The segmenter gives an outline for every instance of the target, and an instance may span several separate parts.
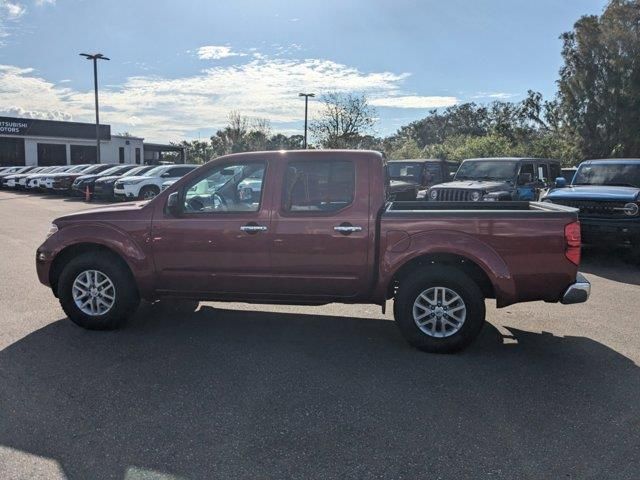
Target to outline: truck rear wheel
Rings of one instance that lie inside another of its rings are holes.
[[[136,287],[129,273],[123,265],[107,254],[99,252],[95,253],[88,252],[72,259],[65,267],[62,272],[58,283],[58,295],[62,307],[69,319],[81,327],[92,330],[108,330],[115,329],[123,325],[139,304],[139,299]]]
[[[466,275],[456,268],[436,265],[423,272],[416,272],[400,282],[399,288],[394,305],[394,314],[396,322],[406,340],[415,347],[421,350],[434,353],[451,353],[461,350],[470,344],[478,335],[485,321],[485,307],[483,294],[478,285]]]

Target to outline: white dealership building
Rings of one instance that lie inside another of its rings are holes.
[[[0,117],[0,166],[19,165],[62,165],[96,163],[96,124],[7,117]],[[185,157],[183,149],[172,145],[155,144],[145,144],[142,137],[112,135],[110,125],[100,125],[100,153],[101,163],[126,164],[153,164],[161,162],[163,152],[179,152],[179,163],[184,163]]]

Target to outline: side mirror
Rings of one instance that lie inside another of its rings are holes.
[[[522,173],[518,175],[517,180],[517,185],[524,185],[532,183],[532,174],[530,173]]]
[[[181,211],[179,203],[179,192],[172,192],[167,199],[166,209],[171,215],[178,216],[180,215]]]
[[[555,188],[565,188],[567,183],[566,179],[563,177],[557,177],[555,180]]]
[[[163,178],[167,178],[171,176],[169,172],[166,172],[162,174],[161,177]]]

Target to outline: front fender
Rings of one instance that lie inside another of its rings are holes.
[[[44,282],[44,276],[48,278],[49,270],[58,255],[76,247],[91,245],[97,245],[107,248],[122,258],[130,269],[137,284],[140,295],[144,298],[151,298],[154,287],[154,281],[155,275],[153,262],[150,254],[148,222],[144,222],[146,228],[141,225],[141,229],[126,232],[113,225],[94,222],[83,222],[64,227],[44,242],[37,251],[44,253],[46,259],[38,269],[40,280]]]
[[[376,294],[376,298],[380,299],[380,295],[385,295],[391,282],[396,274],[401,268],[419,257],[431,254],[451,254],[466,258],[482,269],[492,283],[495,293],[497,306],[506,306],[516,301],[516,287],[511,271],[500,255],[489,245],[473,236],[458,232],[443,230],[436,230],[412,235],[409,242],[405,242],[406,248],[401,252],[396,248],[385,251],[381,259],[380,268],[380,282]]]

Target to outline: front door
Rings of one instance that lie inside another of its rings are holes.
[[[153,221],[152,235],[155,264],[158,275],[158,291],[192,294],[204,297],[208,294],[242,295],[263,293],[268,283],[270,263],[269,257],[270,239],[270,215],[263,187],[268,170],[266,162],[256,161],[214,165],[186,183],[179,193],[182,213],[175,216],[165,212]]]
[[[353,297],[366,291],[370,281],[370,252],[369,195],[368,164],[359,160],[336,160],[315,158],[298,161],[294,159],[280,165],[281,197],[280,205],[274,205],[272,248],[272,286],[274,293],[301,298],[310,301],[314,299],[341,297]]]

